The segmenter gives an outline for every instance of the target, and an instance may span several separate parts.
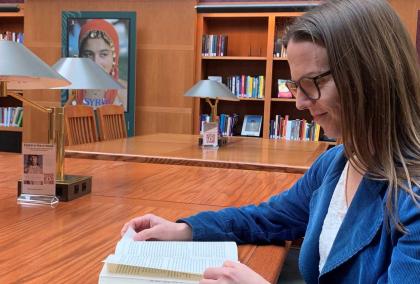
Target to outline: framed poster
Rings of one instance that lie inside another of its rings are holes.
[[[245,115],[242,128],[241,135],[244,136],[260,136],[261,127],[262,123],[262,116],[260,115]]]
[[[95,108],[104,104],[111,104],[122,105],[125,110],[125,116],[128,136],[134,136],[135,88],[135,67],[136,61],[135,57],[136,35],[136,12],[104,12],[100,11],[90,12],[63,11],[62,14],[62,57],[86,57],[91,59],[103,68],[111,77],[127,88],[119,90],[77,90],[73,101],[67,103],[89,105]],[[69,100],[68,91],[63,91],[61,97],[61,101],[63,105]]]

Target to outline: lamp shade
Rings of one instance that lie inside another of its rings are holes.
[[[223,84],[216,81],[210,80],[201,80],[185,93],[185,96],[196,97],[216,99],[222,100],[239,101],[239,99],[232,93],[230,89]]]
[[[16,42],[4,40],[0,40],[0,81],[7,83],[7,88],[16,90],[33,89],[44,89],[69,85],[69,82],[52,69],[38,57],[23,45]]]
[[[124,89],[125,87],[116,81],[97,64],[89,58],[68,57],[59,59],[52,67],[56,71],[69,81],[72,82],[70,86],[61,87],[56,89],[74,89],[78,90],[93,89]]]

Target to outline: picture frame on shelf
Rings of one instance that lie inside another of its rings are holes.
[[[134,136],[134,121],[135,101],[136,89],[135,91],[136,39],[136,13],[134,12],[79,11],[62,11],[62,57],[86,57],[90,58],[98,64],[117,81],[127,88],[120,90],[77,90],[75,98],[72,102],[67,102],[69,98],[68,91],[63,91],[61,95],[61,102],[63,105],[67,103],[89,105],[95,108],[104,104],[110,104],[123,105],[125,112],[125,117],[128,136]]]
[[[287,80],[283,79],[278,79],[278,90],[277,97],[280,98],[288,98],[292,99],[293,97],[291,93],[286,85]]]
[[[262,121],[262,115],[245,115],[242,127],[241,135],[244,136],[254,136],[258,137],[260,136]]]

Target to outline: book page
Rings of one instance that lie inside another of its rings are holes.
[[[148,268],[178,272],[198,275],[199,276],[203,274],[206,268],[211,267],[221,267],[226,259],[220,258],[212,258],[208,257],[204,258],[192,257],[159,257],[136,255],[109,255],[105,261],[106,263],[111,264],[118,264],[133,267],[139,267]]]
[[[109,264],[118,264],[131,267],[140,267],[165,270],[200,275],[202,275],[206,268],[222,266],[225,260],[229,260],[238,261],[238,255],[236,243],[232,242],[200,242],[154,241],[134,241],[132,238],[135,233],[133,230],[128,230],[121,240],[117,244],[115,255],[111,255],[104,261]]]
[[[165,270],[152,269],[148,268],[140,267],[129,266],[117,264],[105,263],[104,268],[100,275],[112,277],[142,279],[153,279],[154,281],[161,280],[167,281],[169,283],[196,283],[202,279],[202,275],[189,274],[171,271]]]
[[[237,247],[235,242],[210,242],[166,241],[136,241],[126,238],[122,238],[117,244],[115,252],[116,255],[135,255],[159,257],[177,257],[181,258],[194,257],[222,258],[237,261]]]

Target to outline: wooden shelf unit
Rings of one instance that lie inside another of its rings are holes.
[[[7,132],[5,131],[14,132],[21,132],[23,131],[22,129],[24,128],[20,127],[8,127],[0,126],[0,131],[4,131]]]
[[[202,60],[259,60],[266,61],[267,59],[266,57],[250,56],[202,56]]]
[[[276,26],[287,24],[294,18],[303,14],[299,12],[280,12],[264,13],[197,13],[196,59],[196,69],[195,80],[207,79],[208,76],[222,76],[224,83],[227,76],[242,75],[254,76],[263,75],[265,80],[264,89],[264,99],[242,99],[238,102],[224,101],[219,101],[218,108],[218,113],[239,114],[239,125],[243,122],[244,115],[250,114],[263,115],[262,138],[269,138],[270,120],[274,119],[276,114],[289,115],[289,119],[305,119],[311,122],[311,117],[309,111],[300,111],[296,109],[294,99],[277,98],[277,79],[290,79],[290,69],[286,58],[274,56],[274,46],[276,35]],[[227,56],[202,56],[202,35],[213,34],[228,35]],[[204,99],[196,99],[194,106],[194,133],[198,134],[200,126],[200,115],[204,113],[210,113],[210,109]]]
[[[19,7],[20,8],[19,12],[0,12],[0,32],[2,33],[6,31],[19,32],[23,32],[24,30],[24,4],[20,4]]]
[[[296,103],[296,99],[292,98],[272,98],[271,101],[274,102],[283,102]]]
[[[23,129],[22,127],[0,127],[0,151],[13,152],[21,152],[22,135]],[[16,32],[24,32],[24,4],[19,4],[20,12],[0,12],[0,33],[3,33],[7,31]],[[13,107],[22,106],[21,102],[11,97],[7,97],[5,98],[0,98],[0,107]]]

